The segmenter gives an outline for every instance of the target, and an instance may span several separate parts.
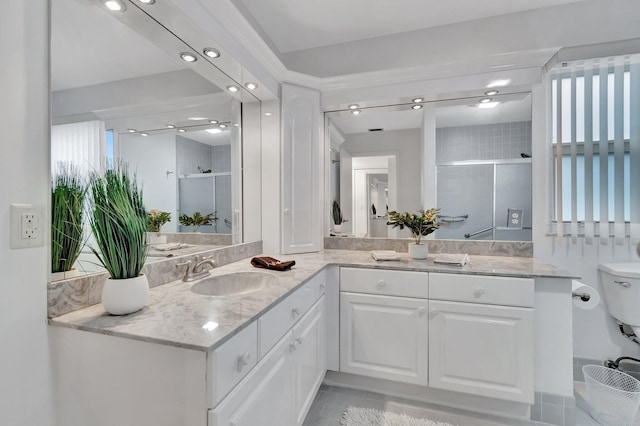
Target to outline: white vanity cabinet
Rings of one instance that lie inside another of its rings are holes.
[[[427,299],[428,273],[401,271],[370,270],[353,268],[341,268],[340,295],[340,371],[419,385],[427,385],[428,330]],[[407,297],[406,296],[422,296],[426,298]]]
[[[429,387],[469,393],[512,401],[533,404],[534,400],[533,367],[534,279],[430,273],[429,325]]]

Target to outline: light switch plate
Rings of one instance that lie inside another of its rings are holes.
[[[10,248],[14,249],[25,248],[40,247],[44,245],[44,219],[42,213],[29,204],[10,204]]]

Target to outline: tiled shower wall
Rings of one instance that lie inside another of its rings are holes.
[[[231,145],[212,146],[191,140],[180,136],[176,136],[177,147],[176,151],[178,176],[199,173],[198,166],[203,170],[212,170],[213,173],[230,172],[231,168]]]
[[[515,122],[440,128],[436,129],[436,156],[438,164],[455,161],[476,160],[485,160],[521,158],[521,153],[531,155],[531,120]]]

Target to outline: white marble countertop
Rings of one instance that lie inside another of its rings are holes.
[[[50,319],[50,325],[66,327],[115,336],[203,351],[213,350],[248,325],[259,316],[328,265],[483,275],[493,275],[519,277],[579,278],[569,273],[531,258],[491,256],[470,256],[470,262],[463,267],[434,264],[432,255],[426,260],[413,260],[405,253],[400,253],[400,261],[379,262],[372,259],[367,251],[327,250],[321,253],[303,254],[288,256],[274,256],[282,260],[296,260],[296,265],[288,272],[264,271],[278,277],[277,284],[256,292],[234,297],[219,297],[198,295],[189,290],[195,282],[176,281],[150,289],[149,304],[139,312],[122,316],[111,316],[98,304]],[[218,275],[246,271],[262,271],[251,266],[249,258],[213,269],[210,275]],[[203,329],[203,325],[211,322],[217,323],[218,327],[210,331]]]

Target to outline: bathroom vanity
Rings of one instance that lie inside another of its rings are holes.
[[[139,313],[121,317],[107,316],[99,304],[50,319],[60,425],[187,425],[210,426],[301,425],[322,381],[509,417],[529,418],[535,392],[571,396],[571,275],[530,258],[475,256],[462,268],[409,259],[404,254],[399,262],[374,262],[365,251],[327,250],[323,253],[296,255],[296,266],[288,272],[264,272],[278,277],[269,287],[242,295],[218,297],[198,295],[189,290],[194,283],[173,282],[151,289],[151,303]],[[247,259],[214,269],[212,275],[255,271]]]

